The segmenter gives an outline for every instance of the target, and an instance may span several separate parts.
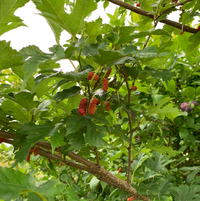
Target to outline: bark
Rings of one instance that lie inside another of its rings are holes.
[[[145,10],[135,7],[127,3],[123,2],[119,0],[106,0],[112,3],[127,9],[136,13],[150,18],[154,20],[154,15],[150,14],[148,14],[149,12]],[[158,22],[160,22],[176,28],[184,31],[187,32],[195,34],[198,32],[198,29],[195,29],[191,27],[184,25],[181,24],[177,22],[171,20],[165,19],[162,20]],[[189,1],[186,1],[182,3],[176,4],[179,5],[183,5],[183,4],[188,2],[192,0],[187,0]]]

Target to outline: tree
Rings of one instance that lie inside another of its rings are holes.
[[[87,16],[96,9],[99,1],[91,0],[32,0],[50,26],[55,36],[57,44],[50,48],[51,54],[44,53],[36,46],[23,47],[19,52],[11,48],[9,41],[0,41],[1,98],[0,103],[0,142],[6,142],[13,145],[9,148],[1,144],[1,160],[8,163],[7,167],[0,167],[0,198],[6,201],[15,200],[68,200],[72,201],[85,200],[155,200],[196,201],[200,199],[199,177],[200,163],[199,149],[200,111],[198,104],[200,93],[200,86],[199,79],[200,69],[199,65],[200,61],[199,51],[200,37],[199,26],[194,24],[194,18],[199,16],[200,1],[142,0],[137,1],[131,0],[103,0],[105,9],[110,3],[118,5],[113,15],[109,14],[110,24],[102,24],[102,18],[86,23]],[[29,0],[1,0],[0,34],[24,25],[19,17],[15,16],[14,12],[20,7],[24,6]],[[56,62],[63,59],[68,59],[74,65],[74,71],[65,73],[57,69],[61,66]],[[71,38],[63,47],[59,43],[60,34],[64,30],[71,34]],[[181,9],[178,23],[167,19],[170,13]],[[158,22],[164,23],[163,29],[156,29]],[[72,62],[79,61],[77,68]],[[124,26],[127,20],[129,25]]]

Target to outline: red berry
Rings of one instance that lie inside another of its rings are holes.
[[[103,80],[103,90],[106,92],[108,89],[108,81],[105,77]]]
[[[85,110],[80,108],[79,107],[78,112],[80,115],[84,115],[85,114]]]
[[[37,156],[38,154],[38,147],[34,147],[33,152],[34,156]]]
[[[131,201],[135,199],[132,197],[128,198],[127,197],[127,201]]]
[[[97,98],[93,98],[93,100],[91,102],[89,109],[90,114],[93,115],[95,112],[96,105],[98,101],[98,99]]]
[[[106,72],[105,78],[107,78],[110,74],[112,69],[111,68],[107,70],[109,71]]]
[[[6,140],[6,138],[2,137],[0,139],[0,143],[7,141]]]
[[[85,114],[86,116],[87,110],[87,99],[85,98],[83,98],[80,102],[78,110],[78,112],[80,115],[84,115]]]
[[[121,168],[119,168],[118,171],[119,174],[121,172]]]
[[[94,75],[94,73],[93,72],[89,72],[89,76],[86,78],[89,80],[91,80]],[[99,75],[98,77],[97,73],[93,79],[94,80],[98,80],[99,79]]]
[[[30,149],[29,154],[33,153],[33,149]]]
[[[182,7],[179,7],[179,10],[182,10]]]
[[[137,90],[137,87],[134,85],[133,86],[132,84],[131,89],[135,91]]]
[[[200,24],[197,29],[198,29],[199,32],[200,30]]]
[[[96,105],[99,105],[100,103],[100,101],[97,101]]]
[[[139,7],[140,7],[140,3],[137,3],[136,6]]]
[[[28,154],[26,158],[26,161],[29,162],[30,160],[30,154]]]
[[[110,109],[110,104],[107,100],[105,103],[106,107],[106,110],[109,111]]]
[[[63,165],[60,161],[59,166],[61,167]]]

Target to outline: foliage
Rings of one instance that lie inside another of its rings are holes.
[[[0,199],[5,201],[34,200],[75,200],[121,201],[133,196],[135,200],[188,201],[200,200],[200,180],[199,176],[200,166],[199,148],[200,138],[200,108],[198,104],[200,97],[200,63],[199,44],[200,32],[196,29],[189,29],[188,26],[194,26],[194,17],[199,17],[200,1],[184,1],[124,0],[126,5],[135,5],[139,2],[141,8],[136,8],[135,12],[130,12],[123,6],[115,9],[114,14],[107,14],[110,19],[110,24],[103,24],[101,18],[88,22],[88,16],[97,9],[97,5],[102,3],[105,9],[112,2],[118,4],[118,0],[102,0],[101,2],[93,0],[32,0],[50,26],[58,43],[49,48],[50,53],[44,53],[35,45],[24,47],[18,52],[11,47],[10,42],[0,41],[0,74],[1,78],[0,87],[0,140],[14,145],[8,148],[3,142],[0,147],[0,158],[4,167],[0,167]],[[0,35],[25,24],[18,17],[13,13],[28,2],[24,0],[11,1],[1,0],[0,19]],[[58,61],[63,59],[79,62],[74,71],[64,73],[60,71]],[[182,14],[176,16],[179,23],[169,25],[165,20],[172,10]],[[71,38],[62,47],[59,43],[60,35],[63,30],[71,34]],[[191,110],[180,110],[181,102],[192,108]],[[166,22],[162,29],[157,28],[158,21]],[[31,153],[34,147],[38,147],[38,155]],[[145,17],[142,9],[149,13]],[[79,104],[84,99],[85,103]]]

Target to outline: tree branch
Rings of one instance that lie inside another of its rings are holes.
[[[134,196],[134,200],[138,200],[149,201],[151,200],[147,197],[138,195],[137,191],[130,185],[127,182],[120,179],[108,171],[101,167],[98,167],[97,165],[70,151],[68,154],[69,157],[74,160],[84,165],[82,165],[66,159],[64,159],[60,156],[55,154],[53,154],[49,151],[43,149],[45,149],[52,150],[51,145],[50,143],[46,142],[37,142],[36,144],[38,147],[38,154],[52,160],[59,161],[63,162],[62,163],[74,168],[89,172],[90,173],[97,177],[98,179],[107,183],[114,186],[114,187],[122,189],[126,191],[132,196]],[[6,142],[12,144],[14,138],[18,136],[14,134],[9,132],[3,131],[0,130],[0,137],[3,137],[7,139]],[[54,149],[59,152],[61,151],[61,147]]]
[[[135,7],[127,3],[123,2],[119,0],[106,0],[108,1],[124,8],[132,11],[136,13],[150,18],[154,20],[154,15],[150,14],[149,13],[148,11],[138,8]],[[187,32],[195,34],[198,32],[198,29],[195,29],[185,25],[183,25],[177,22],[166,19],[162,19],[164,20],[158,21],[163,23],[184,31]],[[182,4],[184,3],[180,4],[178,5],[184,5]],[[186,1],[186,3],[188,2],[190,1]]]

